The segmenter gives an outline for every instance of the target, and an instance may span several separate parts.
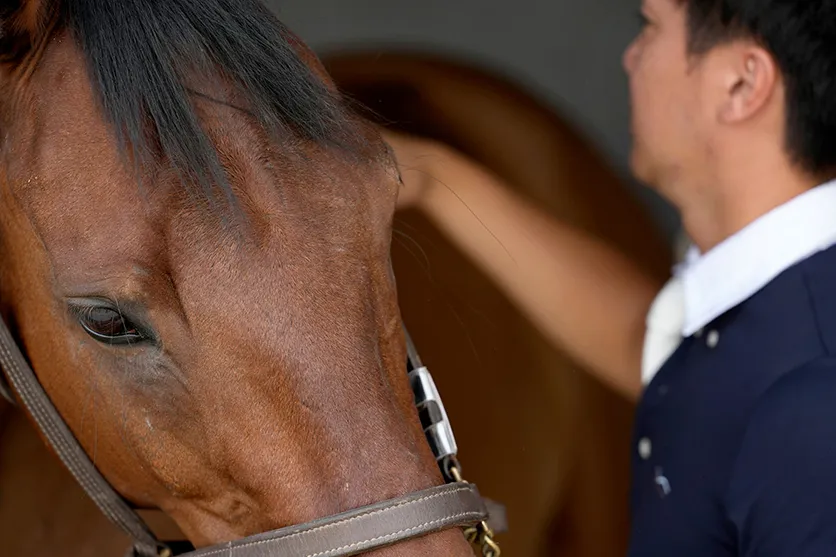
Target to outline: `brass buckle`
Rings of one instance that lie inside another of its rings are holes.
[[[481,521],[480,523],[474,526],[464,529],[464,534],[467,538],[468,542],[479,547],[483,557],[500,557],[501,553],[501,549],[494,539],[495,534],[485,521]],[[457,466],[451,465],[449,468],[450,473],[456,482],[464,482],[461,472]]]

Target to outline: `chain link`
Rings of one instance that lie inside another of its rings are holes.
[[[481,521],[479,524],[465,529],[464,534],[470,543],[477,546],[481,549],[482,557],[500,557],[501,553],[500,547],[494,539],[495,534],[486,521]],[[464,482],[461,472],[457,466],[451,465],[449,468],[450,475],[458,482]]]

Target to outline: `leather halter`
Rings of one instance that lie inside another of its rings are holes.
[[[354,555],[452,527],[468,527],[472,538],[479,532],[484,554],[498,557],[499,553],[487,523],[490,514],[475,485],[460,480],[456,458],[457,447],[447,415],[429,371],[422,364],[409,335],[406,331],[409,376],[424,431],[448,484],[412,493],[403,497],[352,510],[297,526],[292,526],[185,553],[175,553],[174,548],[159,540],[128,502],[117,493],[97,470],[55,408],[23,355],[4,321],[0,318],[0,365],[9,382],[5,383],[0,373],[0,395],[16,405],[15,393],[56,454],[104,515],[133,539],[133,546],[128,553],[128,557],[170,557],[177,554],[187,557],[264,557],[276,556],[335,557]]]

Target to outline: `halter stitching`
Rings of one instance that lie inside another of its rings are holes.
[[[469,490],[465,487],[461,487],[451,491],[425,496],[412,501],[401,502],[391,506],[372,511],[368,511],[359,515],[332,523],[319,526],[312,529],[299,532],[280,538],[275,538],[253,542],[234,547],[228,547],[201,554],[201,557],[205,557],[248,547],[256,546],[272,542],[278,539],[282,539],[287,540],[312,533],[324,529],[330,528],[395,509],[403,506],[412,505],[435,498],[444,496],[448,497],[453,494]],[[448,520],[455,517],[447,517],[440,520]],[[432,521],[421,526],[422,527],[437,521]],[[359,543],[366,543],[373,540],[367,540]],[[460,515],[473,514],[468,512]],[[329,550],[330,553],[336,550]]]
[[[453,520],[467,516],[479,516],[479,514],[471,511],[446,516],[442,518],[426,522],[417,526],[400,530],[396,532],[368,539],[322,552],[307,555],[306,557],[322,557],[348,549],[363,545],[369,543],[400,536],[402,534],[422,529],[428,526]]]

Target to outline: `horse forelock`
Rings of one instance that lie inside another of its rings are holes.
[[[138,178],[159,165],[171,169],[196,203],[236,207],[235,191],[197,105],[206,100],[235,105],[282,150],[291,151],[303,144],[327,151],[336,158],[345,158],[360,166],[381,161],[382,151],[376,138],[370,142],[366,127],[347,106],[312,51],[257,0],[169,0],[32,0],[0,4],[0,62],[0,88],[7,100],[0,103],[6,121],[26,112],[18,109],[21,99],[31,100],[31,94],[21,93],[42,59],[49,41],[63,34],[77,44],[97,105],[109,126],[119,150]]]

